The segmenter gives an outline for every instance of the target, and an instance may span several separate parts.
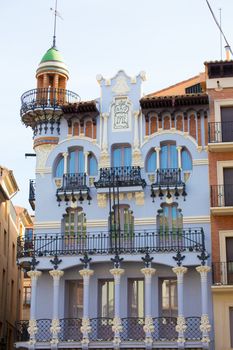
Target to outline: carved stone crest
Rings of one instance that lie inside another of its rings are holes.
[[[130,127],[130,104],[127,97],[123,97],[121,98],[117,98],[116,97],[115,102],[112,107],[112,114],[113,126],[113,130],[128,130]]]

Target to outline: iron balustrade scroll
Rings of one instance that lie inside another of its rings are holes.
[[[152,185],[157,185],[162,187],[165,186],[174,186],[172,187],[178,186],[182,186],[183,184],[182,180],[181,179],[181,169],[173,168],[167,168],[163,169],[157,169],[156,174],[156,183]]]
[[[35,201],[35,181],[34,179],[30,179],[29,182],[29,201]]]
[[[59,341],[64,342],[70,342],[72,341],[79,342],[82,340],[83,336],[82,331],[81,333],[82,319],[80,318],[63,318],[65,319],[60,319],[60,324]]]
[[[176,330],[177,321],[177,317],[153,317],[154,332],[152,332],[152,337],[154,342],[177,341],[178,334]],[[111,342],[115,336],[112,329],[113,319],[111,318],[101,317],[103,318],[94,318],[90,319],[91,332],[89,334],[89,338],[91,342]],[[144,318],[136,317],[121,318],[122,324],[121,341],[138,342],[143,342],[145,339],[145,333],[143,329],[144,323]],[[60,325],[59,340],[61,342],[81,342],[83,336],[81,331],[82,321],[80,318],[64,318],[59,320]],[[193,316],[185,318],[187,328],[184,334],[186,341],[201,341],[202,335],[200,329],[201,317]],[[51,319],[40,319],[36,321],[38,330],[36,336],[37,342],[49,342],[52,336],[50,331]],[[15,324],[15,341],[20,342],[24,342],[29,340],[29,334],[27,329],[29,325],[28,319],[23,321],[17,321]]]
[[[62,184],[61,188],[60,188],[57,190],[58,192],[71,191],[88,190],[87,182],[87,178],[86,173],[68,173],[63,175]]]
[[[80,102],[80,96],[73,92],[68,90],[63,89],[51,88],[39,88],[37,89],[33,89],[26,92],[22,95],[21,100],[21,116],[31,110],[40,109],[38,108],[44,109],[48,108],[57,109],[64,105],[72,103],[76,103]]]
[[[73,234],[37,234],[32,238],[18,238],[17,251],[18,258],[35,256],[39,257],[61,255],[59,256],[82,255],[86,253],[90,255],[110,255],[115,253],[115,238],[113,233],[109,232],[101,232],[97,233],[91,232],[78,232]],[[142,231],[125,232],[123,231],[117,232],[117,247],[119,254],[134,254],[164,252],[175,252],[179,251],[200,252],[205,248],[205,236],[202,228],[187,228],[168,231]]]
[[[121,320],[123,329],[121,333],[121,340],[126,341],[144,341],[145,337],[145,333],[143,329],[144,323],[144,318],[130,317],[126,318],[122,318]]]
[[[211,207],[222,207],[233,206],[233,184],[229,184],[225,185],[211,185],[210,188],[211,203]]]
[[[152,337],[154,341],[173,341],[177,340],[177,336],[176,327],[177,321],[176,317],[156,317],[158,318],[153,318],[154,332],[152,333]]]
[[[230,261],[226,262],[213,262],[212,265],[212,274],[213,284],[216,285],[233,285],[233,261]]]
[[[90,342],[91,341],[112,341],[114,337],[114,334],[112,330],[113,320],[112,318],[100,317],[102,318],[94,318],[90,320],[91,331],[89,335]]]
[[[22,342],[29,341],[30,336],[28,332],[29,321],[27,320],[20,320],[15,322],[15,341]]]
[[[208,125],[208,129],[209,143],[216,143],[229,142],[233,142],[233,121],[228,121],[230,122],[210,122]]]
[[[138,166],[122,166],[118,167],[100,168],[100,176],[98,181],[94,183],[96,188],[104,188],[119,187],[142,186],[143,188],[147,185],[146,184],[145,180],[141,178],[141,168]]]

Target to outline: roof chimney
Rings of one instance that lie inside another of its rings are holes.
[[[226,56],[226,60],[229,61],[230,61],[230,46],[228,45],[225,46]]]

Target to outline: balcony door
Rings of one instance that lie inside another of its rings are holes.
[[[127,329],[127,333],[128,339],[139,340],[143,339],[145,335],[143,329],[144,307],[144,279],[128,279],[128,317],[126,321],[125,328]]]
[[[160,158],[160,168],[163,169],[177,169],[178,167],[178,156],[176,146],[176,144],[169,142],[170,143],[163,144],[161,145]]]
[[[222,142],[232,142],[233,140],[233,107],[231,106],[229,107],[221,107],[221,116],[222,134]]]
[[[84,173],[84,154],[82,149],[77,148],[69,152],[68,165],[68,172],[71,174]]]
[[[233,206],[233,168],[223,168],[224,187],[224,192],[225,206]]]
[[[131,166],[132,159],[131,152],[131,147],[127,145],[119,145],[114,147],[113,148],[113,159],[112,163],[113,167],[126,167]]]
[[[233,237],[226,237],[226,255],[227,263],[226,261],[227,269],[227,283],[229,284],[233,284]]]
[[[107,340],[112,339],[113,337],[112,324],[112,320],[114,316],[114,281],[109,279],[110,280],[99,280],[98,283],[98,308],[99,306],[98,312],[99,318],[97,319],[97,323],[95,328],[97,332],[97,335],[98,339]]]

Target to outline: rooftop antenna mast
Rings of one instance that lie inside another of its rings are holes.
[[[222,61],[222,34],[221,30],[222,26],[222,13],[221,15],[222,10],[223,9],[219,8],[219,17],[220,31],[220,57]]]
[[[54,27],[53,42],[53,47],[56,47],[56,30],[57,14],[57,0],[55,0],[55,4],[54,17]]]
[[[221,26],[216,18],[216,17],[212,9],[208,0],[206,0],[206,2],[210,11],[215,22],[220,31],[220,34],[221,32],[223,38],[224,38],[226,44],[226,48],[227,46],[229,50],[232,56],[233,56],[233,52],[228,41],[227,40],[225,35],[221,27]]]

